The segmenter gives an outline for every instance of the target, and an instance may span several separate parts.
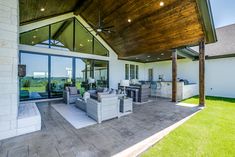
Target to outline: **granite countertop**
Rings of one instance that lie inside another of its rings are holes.
[[[172,83],[172,81],[155,81],[158,82],[163,82],[168,83]],[[187,83],[189,84],[184,84],[187,85],[194,85],[198,83]],[[177,81],[177,83],[185,83],[183,82]]]

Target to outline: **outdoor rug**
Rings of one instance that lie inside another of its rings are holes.
[[[96,124],[97,122],[89,117],[87,116],[85,112],[79,109],[73,105],[68,105],[62,103],[58,104],[55,104],[51,106],[62,116],[74,127],[77,129],[78,129],[92,125]]]

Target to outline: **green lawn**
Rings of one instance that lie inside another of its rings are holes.
[[[235,157],[235,99],[221,98],[211,97],[207,97],[206,104],[206,108],[197,114],[185,123],[176,129],[142,155],[144,157]],[[198,104],[198,98],[194,97],[184,101],[184,102],[189,103]]]

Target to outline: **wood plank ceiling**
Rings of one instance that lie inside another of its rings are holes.
[[[24,25],[28,23],[32,23],[32,22],[48,18],[59,15],[74,11],[74,9],[83,1],[79,0],[19,0],[20,14],[20,25]],[[40,11],[43,7],[44,11]]]
[[[113,48],[120,58],[145,62],[170,59],[172,49],[198,44],[200,40],[204,37],[203,27],[198,9],[196,0],[117,0],[61,0],[20,0],[20,20],[21,24],[34,20],[73,11],[77,14],[79,14],[89,23],[97,24],[98,22],[99,3],[101,3],[101,15],[105,25],[114,25],[115,32],[108,35],[101,33],[102,38]],[[40,12],[40,7],[49,8],[44,12]],[[162,1],[165,6],[159,6]],[[131,18],[131,22],[127,21]]]

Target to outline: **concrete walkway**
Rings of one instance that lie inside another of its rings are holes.
[[[104,157],[112,156],[136,144],[170,126],[173,124],[198,111],[197,107],[177,106],[168,99],[158,99],[148,103],[135,105],[134,106],[134,113],[120,118],[111,120],[84,128],[78,130],[73,127],[61,116],[52,108],[51,104],[56,104],[44,102],[37,104],[41,114],[42,120],[42,130],[37,132],[13,138],[0,141],[0,157],[90,157]]]

